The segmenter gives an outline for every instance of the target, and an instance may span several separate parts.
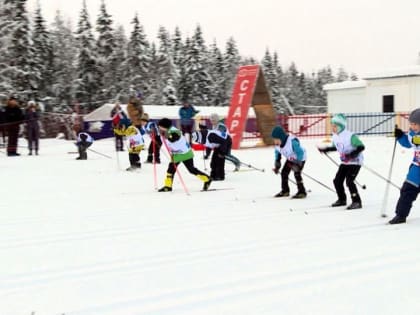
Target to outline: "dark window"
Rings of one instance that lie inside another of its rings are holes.
[[[394,112],[394,95],[384,95],[383,98],[383,112]]]

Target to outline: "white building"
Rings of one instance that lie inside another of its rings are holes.
[[[420,66],[415,66],[408,68],[403,68],[390,70],[366,76],[363,80],[334,83],[325,85],[324,89],[327,93],[327,97],[328,113],[335,113],[386,112],[407,112],[420,107]]]

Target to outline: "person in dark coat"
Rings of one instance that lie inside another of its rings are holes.
[[[199,111],[194,108],[191,104],[186,101],[184,101],[182,107],[180,107],[179,111],[180,125],[182,134],[187,138],[188,142],[191,142],[191,135],[193,130],[194,122],[194,118],[195,116]]]
[[[18,156],[20,155],[17,151],[18,144],[19,128],[24,119],[24,115],[18,104],[18,100],[13,96],[8,99],[7,104],[5,110],[5,117],[6,131],[8,136],[7,151],[7,156]]]
[[[39,147],[40,128],[39,125],[39,110],[34,102],[30,101],[26,110],[25,116],[27,136],[28,142],[29,155],[32,155],[34,149],[36,155],[38,155]]]
[[[4,147],[6,144],[6,137],[5,120],[5,110],[3,105],[1,103],[0,106],[0,125],[1,141],[0,146]]]
[[[121,129],[122,125],[126,126],[127,128],[131,123],[129,121],[127,116],[122,109],[120,104],[116,103],[114,107],[111,111],[110,114],[112,121],[112,128],[115,129]],[[116,151],[124,151],[124,136],[116,133],[114,133],[115,135],[115,139]]]

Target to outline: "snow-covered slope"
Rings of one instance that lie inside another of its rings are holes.
[[[128,153],[121,152],[117,160],[112,139],[96,141],[91,148],[111,158],[88,151],[88,161],[76,161],[72,142],[61,140],[41,140],[40,156],[27,156],[25,148],[20,148],[21,157],[8,158],[0,152],[0,168],[2,183],[0,208],[0,314],[9,315],[78,315],[191,314],[195,315],[236,314],[240,315],[285,314],[418,314],[420,310],[418,299],[420,291],[420,204],[415,204],[407,224],[396,226],[384,225],[387,220],[379,217],[384,198],[385,182],[366,169],[362,169],[358,181],[368,187],[361,191],[364,209],[351,211],[327,207],[337,198],[332,192],[306,177],[305,183],[310,192],[306,199],[298,200],[272,198],[280,189],[280,177],[272,174],[273,148],[248,149],[233,152],[244,162],[267,170],[263,172],[253,171],[244,165],[243,171],[234,173],[232,164],[227,163],[227,179],[223,182],[214,182],[211,187],[232,189],[200,193],[201,182],[181,166],[179,170],[190,194],[185,193],[180,182],[176,178],[173,193],[157,193],[154,188],[163,184],[168,158],[163,152],[163,164],[157,166],[156,183],[152,164],[144,164],[138,173],[122,171],[128,166]],[[362,138],[366,145],[365,160],[368,167],[387,177],[394,143],[390,138]],[[309,156],[304,172],[330,187],[337,167],[315,149],[322,140],[302,140]],[[397,146],[392,179],[399,186],[404,179],[412,152]],[[386,209],[391,217],[399,193],[397,189],[390,187]],[[210,164],[202,159],[201,152],[196,152],[195,165],[202,170]]]

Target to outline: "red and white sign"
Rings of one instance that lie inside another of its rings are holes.
[[[246,66],[241,66],[238,71],[233,89],[229,110],[225,122],[230,134],[232,138],[232,149],[239,149],[245,127],[249,109],[252,101],[257,80],[259,72],[259,65],[248,65]]]

